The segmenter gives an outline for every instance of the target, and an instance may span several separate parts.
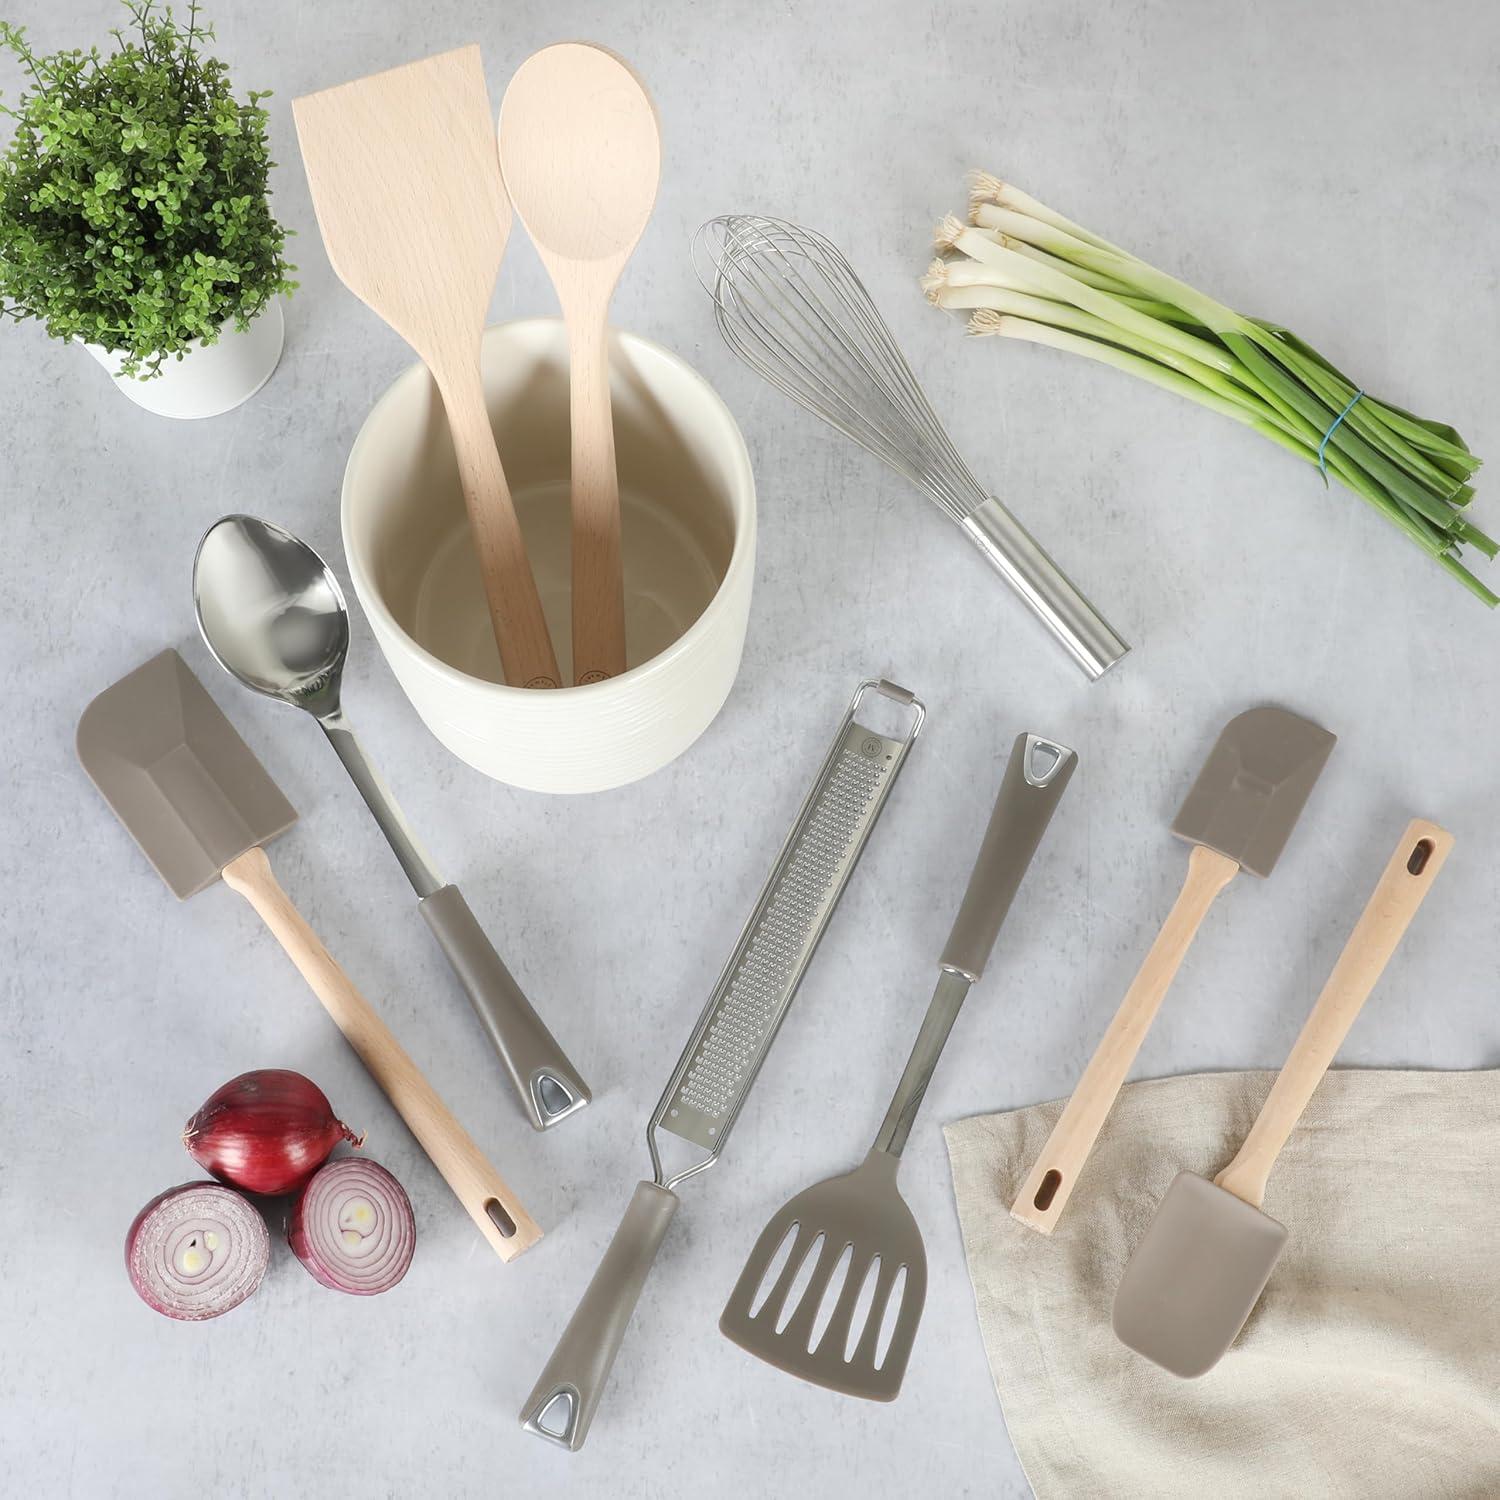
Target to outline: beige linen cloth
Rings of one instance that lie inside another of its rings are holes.
[[[945,1132],[983,1341],[1012,1441],[1039,1500],[1295,1497],[1299,1500],[1496,1500],[1500,1495],[1500,1072],[1345,1071],[1328,1074],[1272,1172],[1264,1210],[1288,1227],[1289,1241],[1261,1301],[1233,1348],[1211,1372],[1195,1381],[1180,1381],[1118,1344],[1110,1328],[1111,1303],[1122,1268],[1174,1174],[1184,1168],[1211,1177],[1232,1158],[1270,1088],[1270,1072],[1198,1075],[1134,1084],[1124,1090],[1058,1227],[1049,1239],[1009,1219],[1008,1208],[1061,1111],[1061,1102],[952,1123]]]

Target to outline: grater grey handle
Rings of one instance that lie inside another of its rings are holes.
[[[532,1006],[484,932],[456,885],[448,884],[422,899],[418,906],[462,985],[512,1080],[530,1124],[542,1131],[584,1108],[591,1100],[590,1090]]]
[[[962,527],[983,555],[1059,641],[1091,680],[1097,680],[1131,649],[1000,500],[990,496],[962,521]]]
[[[651,1181],[641,1181],[625,1215],[552,1356],[522,1409],[520,1420],[527,1431],[576,1452],[583,1445],[639,1296],[680,1200],[675,1193]]]
[[[1016,739],[965,896],[941,958],[941,967],[975,980],[980,977],[1016,893],[1077,763],[1076,752],[1039,736],[1023,733]]]

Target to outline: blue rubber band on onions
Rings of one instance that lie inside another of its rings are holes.
[[[404,1277],[414,1253],[416,1236],[415,1219],[409,1198],[397,1180],[384,1168],[365,1158],[346,1157],[326,1163],[313,1175],[294,1206],[287,1234],[292,1250],[312,1276],[326,1287],[354,1295],[374,1295],[390,1289]]]

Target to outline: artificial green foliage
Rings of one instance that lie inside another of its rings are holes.
[[[243,331],[270,299],[294,289],[284,255],[286,232],[273,217],[267,198],[269,159],[263,91],[236,100],[225,65],[202,50],[214,36],[192,0],[184,24],[155,0],[124,0],[134,25],[111,33],[119,48],[106,57],[96,48],[38,56],[21,28],[0,22],[0,45],[22,62],[31,84],[12,109],[0,101],[0,112],[14,120],[14,134],[0,161],[0,312],[18,320],[38,318],[54,338],[78,338],[123,353],[123,373],[148,377],[195,340],[213,343],[226,319]]]

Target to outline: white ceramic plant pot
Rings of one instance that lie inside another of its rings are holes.
[[[756,515],[753,479],[744,440],[723,402],[698,374],[666,349],[629,334],[612,334],[610,360],[621,496],[628,669],[615,679],[580,687],[533,691],[505,686],[441,402],[425,367],[412,366],[382,396],[355,439],[342,488],[342,531],[352,582],[380,646],[409,699],[434,735],[459,758],[498,780],[526,789],[562,793],[590,792],[627,784],[664,766],[690,746],[718,713],[737,674],[747,625],[754,568]],[[562,322],[538,319],[489,328],[484,338],[483,367],[489,413],[515,499],[564,681],[571,681],[568,353]]]
[[[191,420],[219,415],[238,406],[258,392],[276,368],[284,344],[284,319],[279,297],[272,299],[244,332],[237,331],[231,319],[223,325],[217,342],[207,345],[195,340],[181,359],[166,358],[158,375],[146,380],[120,374],[122,354],[87,342],[83,345],[108,372],[117,387],[134,403],[158,415]]]

